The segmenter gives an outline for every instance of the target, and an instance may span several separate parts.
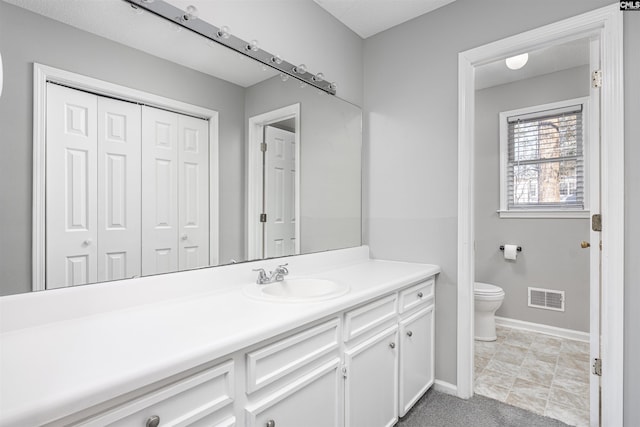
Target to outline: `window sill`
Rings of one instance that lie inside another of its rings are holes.
[[[499,218],[530,218],[563,219],[567,219],[590,218],[590,210],[530,210],[516,211],[498,210]]]

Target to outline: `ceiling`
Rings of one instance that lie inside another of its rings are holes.
[[[436,9],[450,3],[455,0],[313,0],[320,6],[364,39]]]
[[[529,59],[525,66],[518,70],[511,70],[507,68],[504,59],[480,66],[475,69],[475,86],[477,90],[526,79],[589,64],[590,55],[589,40],[585,38],[561,44],[554,45],[529,52]]]

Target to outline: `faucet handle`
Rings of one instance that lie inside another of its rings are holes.
[[[268,280],[267,274],[263,268],[260,268],[256,269],[252,269],[252,271],[260,273],[258,274],[258,278],[256,282],[258,284],[263,284],[267,282]]]
[[[284,263],[286,264],[279,265],[278,268],[279,269],[281,274],[285,275],[289,274],[289,270],[285,267],[288,266],[288,263]]]

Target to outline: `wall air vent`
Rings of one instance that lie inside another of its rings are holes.
[[[558,311],[565,311],[565,292],[561,291],[528,287],[528,306],[531,307],[544,309]]]

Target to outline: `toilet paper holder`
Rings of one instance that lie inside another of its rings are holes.
[[[517,246],[516,250],[518,251],[516,252],[522,252],[522,248],[521,246]],[[502,245],[499,247],[500,251],[504,251],[504,245]]]

